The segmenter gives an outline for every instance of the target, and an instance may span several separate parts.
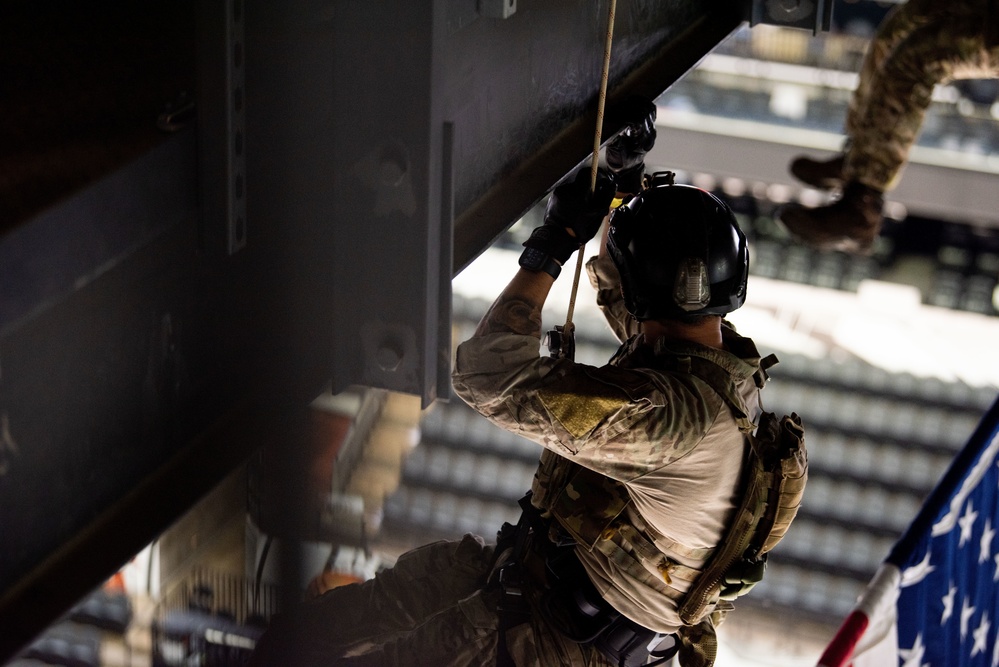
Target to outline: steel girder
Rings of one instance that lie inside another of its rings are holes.
[[[0,660],[8,659],[91,588],[100,583],[262,444],[279,438],[304,405],[331,383],[335,389],[360,384],[418,394],[427,403],[446,393],[450,363],[450,278],[583,160],[591,148],[608,7],[588,0],[395,0],[391,2],[220,0],[206,3],[150,3],[196,13],[191,38],[197,52],[196,118],[138,159],[129,160],[57,205],[3,229],[0,245]],[[741,23],[744,12],[729,0],[620,0],[616,12],[609,104],[633,93],[656,97]]]

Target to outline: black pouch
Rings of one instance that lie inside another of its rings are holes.
[[[631,621],[622,615],[597,637],[593,645],[622,667],[637,667],[662,664],[673,657],[679,650],[679,638],[676,634],[660,635]],[[649,663],[650,657],[656,661]]]
[[[621,667],[637,667],[648,664],[650,657],[657,660],[650,664],[661,664],[676,654],[680,644],[676,635],[662,635],[637,624],[621,614],[602,598],[571,547],[553,549],[546,561],[549,588],[542,597],[542,611],[550,623],[571,641],[581,644],[591,644]]]
[[[549,586],[541,597],[541,608],[548,621],[571,641],[582,644],[591,642],[621,615],[606,602],[595,588],[574,552],[574,546],[551,549],[546,560],[546,573]]]

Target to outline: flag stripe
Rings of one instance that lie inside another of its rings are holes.
[[[854,608],[828,646],[819,663],[819,667],[842,667],[850,662],[850,659],[883,642],[886,638],[894,636],[895,610],[901,576],[899,569],[891,564],[883,563],[861,596]]]
[[[999,402],[997,398],[931,493],[908,528],[899,539],[820,660],[819,667],[999,667]]]
[[[817,667],[843,667],[852,657],[856,643],[860,640],[868,626],[869,622],[867,615],[859,610],[854,610],[845,620],[819,660]]]

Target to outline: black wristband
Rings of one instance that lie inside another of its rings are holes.
[[[577,239],[571,236],[565,228],[555,224],[547,223],[533,230],[531,235],[523,244],[526,248],[538,250],[547,255],[552,257],[560,263],[566,262],[569,258],[581,245]]]
[[[561,265],[553,258],[539,249],[527,247],[522,253],[519,260],[519,265],[524,269],[535,272],[543,271],[557,279],[561,271]]]

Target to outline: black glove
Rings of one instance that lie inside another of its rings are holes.
[[[615,117],[623,128],[606,148],[606,162],[611,171],[615,174],[619,191],[634,194],[640,193],[645,166],[644,162],[647,152],[655,145],[656,135],[656,107],[654,103],[644,98],[635,96],[630,98],[615,111]]]
[[[525,247],[538,249],[564,264],[575,250],[595,236],[608,212],[616,190],[616,186],[613,176],[605,170],[599,168],[595,191],[590,193],[590,168],[581,168],[573,180],[558,186],[552,194],[547,205],[544,224],[533,231],[531,237],[523,243]],[[571,229],[575,236],[570,235],[567,229]]]

